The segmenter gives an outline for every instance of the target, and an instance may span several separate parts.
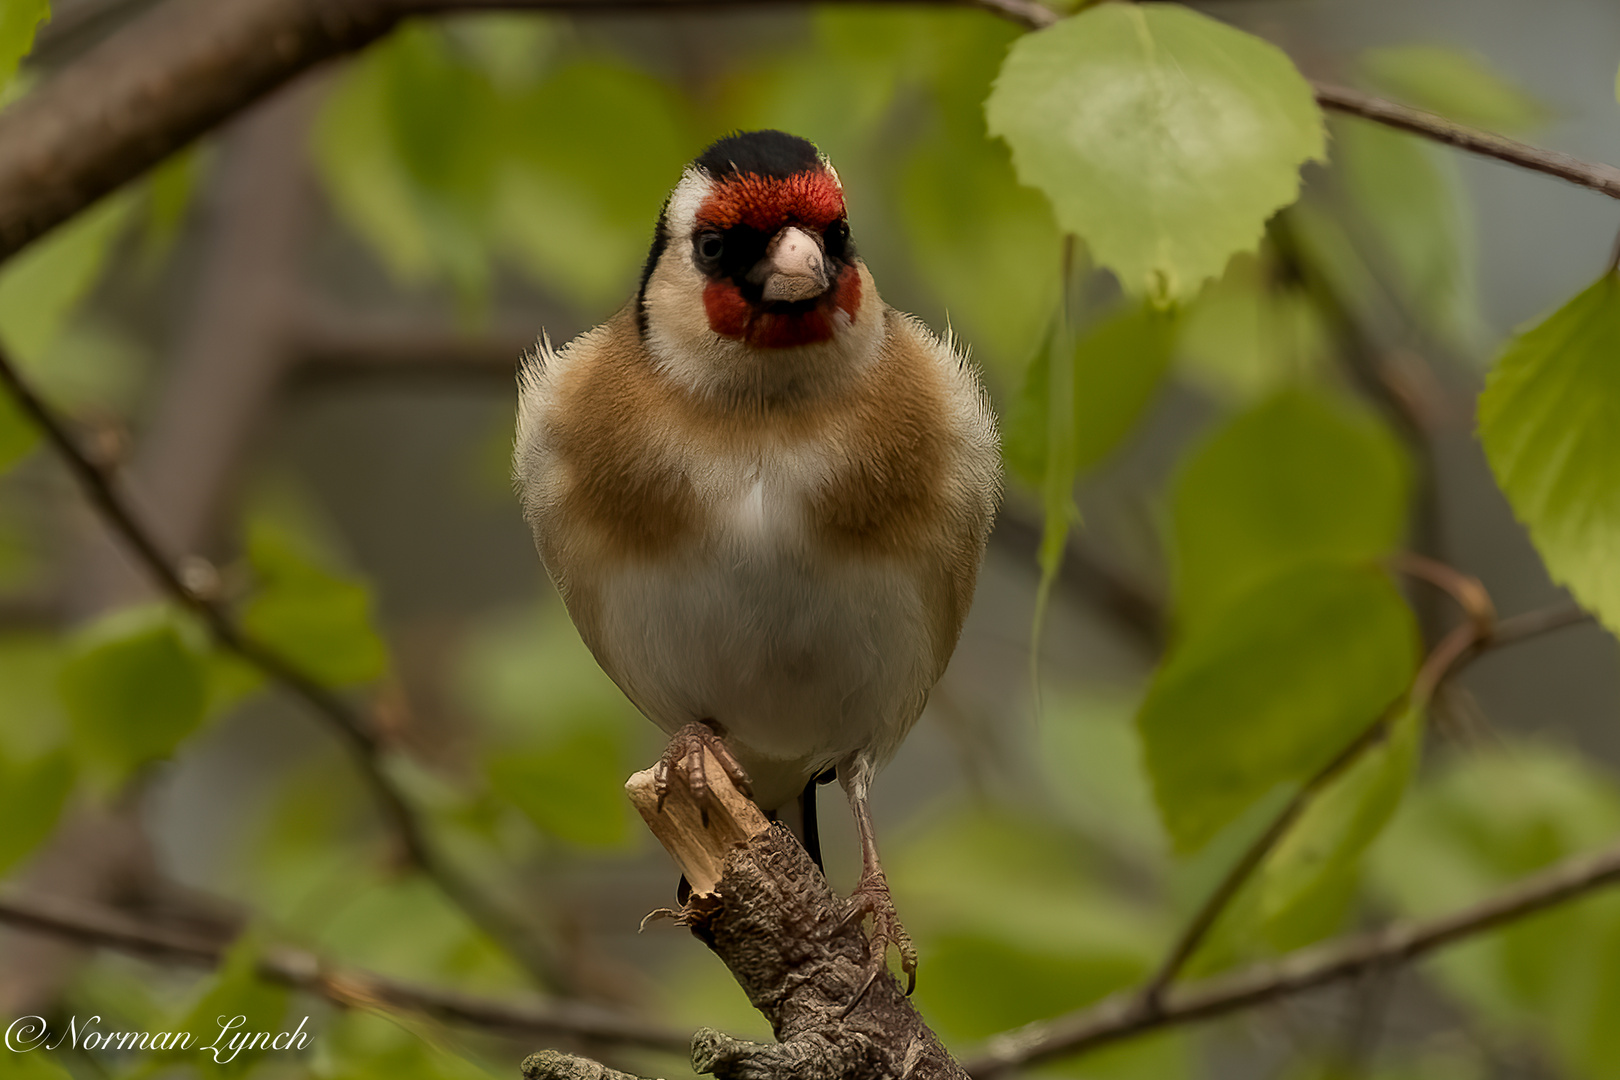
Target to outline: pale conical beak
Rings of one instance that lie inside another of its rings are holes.
[[[748,274],[748,280],[762,285],[763,299],[768,302],[792,302],[812,299],[826,292],[830,284],[824,251],[818,238],[796,227],[791,226],[781,230],[770,242],[765,256]]]

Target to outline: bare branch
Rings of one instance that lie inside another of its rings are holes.
[[[1397,923],[1382,930],[1299,951],[1281,961],[1172,990],[1156,1009],[1145,1007],[1138,994],[1125,994],[1065,1017],[1037,1023],[993,1039],[984,1055],[967,1063],[968,1072],[977,1080],[1088,1050],[1147,1032],[1224,1015],[1376,970],[1412,961],[1440,948],[1476,936],[1513,921],[1578,898],[1620,881],[1620,846],[1598,854],[1573,858],[1525,879],[1493,897],[1443,917]]]
[[[0,253],[1,260],[309,67],[377,40],[405,16],[493,9],[590,12],[648,10],[675,12],[727,6],[725,0],[234,0],[229,5],[206,0],[173,0],[144,15],[0,114]],[[1319,84],[1314,87],[1320,104],[1473,152],[1558,177],[1620,199],[1620,169],[1540,149],[1354,91]],[[1059,16],[1031,0],[957,0],[971,3],[1031,29],[1051,25]]]
[[[1566,154],[1542,149],[1492,133],[1462,125],[1425,111],[1378,98],[1358,91],[1317,82],[1312,82],[1317,101],[1324,108],[1356,116],[1470,152],[1565,180],[1615,198],[1620,198],[1620,169],[1604,163],[1590,163]]]
[[[251,664],[312,708],[342,737],[360,774],[408,858],[484,930],[513,950],[513,955],[551,986],[560,982],[554,963],[526,929],[487,899],[444,860],[430,840],[417,812],[384,769],[385,748],[365,720],[349,703],[267,647],[242,633],[226,610],[214,600],[191,589],[118,488],[114,476],[81,448],[68,425],[21,377],[6,352],[0,348],[0,383],[44,434],[101,518],[126,544],[159,589],[202,622],[219,646]]]
[[[293,374],[301,380],[324,381],[331,380],[407,377],[498,380],[510,388],[514,386],[519,357],[535,343],[534,333],[511,329],[473,333],[451,330],[439,324],[388,318],[366,318],[308,309],[294,319],[286,334],[297,365]]]
[[[335,968],[314,953],[290,948],[269,949],[259,961],[258,972],[263,979],[325,997],[344,1006],[385,1006],[420,1013],[444,1021],[519,1035],[563,1036],[685,1054],[690,1046],[690,1036],[604,1009],[575,1002],[511,1003],[410,983],[357,969]],[[0,896],[0,924],[159,960],[213,967],[220,962],[230,944],[146,924],[109,909],[39,897]]]

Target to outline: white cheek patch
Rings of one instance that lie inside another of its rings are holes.
[[[689,239],[694,229],[697,214],[713,190],[713,182],[704,171],[688,166],[670,197],[667,211],[666,224],[670,238],[675,241]]]

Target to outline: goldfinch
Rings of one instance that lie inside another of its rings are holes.
[[[544,565],[596,660],[641,712],[674,738],[657,769],[663,791],[671,768],[685,769],[700,798],[706,789],[701,746],[768,812],[813,795],[816,778],[832,769],[850,801],[864,854],[862,876],[851,898],[850,919],[873,916],[869,986],[893,943],[914,983],[916,952],[898,919],[878,856],[868,797],[870,784],[912,728],[956,646],[1001,491],[996,421],[974,370],[955,342],[885,304],[851,239],[839,175],[809,141],[769,129],[723,137],[688,166],[665,203],[635,297],[606,322],[556,350],[545,336],[521,366],[514,462],[515,484]]]

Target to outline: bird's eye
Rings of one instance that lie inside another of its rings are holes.
[[[840,220],[833,223],[825,230],[823,238],[826,251],[831,256],[837,258],[844,258],[849,236],[849,229],[846,221]]]
[[[700,258],[707,262],[716,262],[720,257],[724,248],[724,241],[721,234],[713,232],[702,233],[697,239],[696,249]]]

